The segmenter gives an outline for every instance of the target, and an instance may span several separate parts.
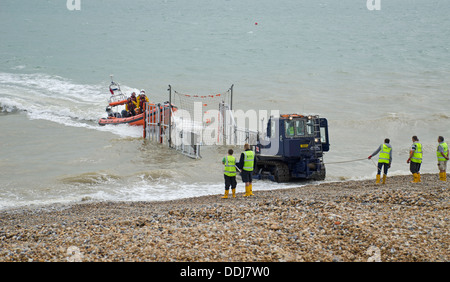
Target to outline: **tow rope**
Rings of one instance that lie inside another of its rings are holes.
[[[359,159],[351,160],[343,161],[333,162],[329,162],[325,163],[326,165],[331,164],[346,163],[360,161],[368,159],[366,158],[363,158]]]
[[[369,159],[367,158],[359,158],[361,159],[357,159],[344,161],[331,162],[323,163],[326,165],[332,164],[347,163],[360,161]],[[377,166],[377,164],[372,160],[374,159],[370,159],[374,165],[376,168]]]

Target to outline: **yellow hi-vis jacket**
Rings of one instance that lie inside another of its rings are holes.
[[[235,157],[231,156],[226,156],[225,159],[224,170],[224,174],[228,176],[236,176],[236,166],[235,168],[236,162]]]
[[[253,171],[254,163],[254,152],[251,150],[247,150],[249,151],[244,151],[244,161],[243,170],[248,171]]]
[[[411,159],[412,162],[418,163],[422,163],[422,155],[423,157],[422,148],[422,144],[418,142],[414,142],[415,148],[414,153]]]
[[[437,152],[437,157],[438,161],[447,161],[447,159],[443,157],[439,148],[440,146],[442,149],[442,153],[448,157],[448,147],[447,143],[443,142],[442,142],[438,145]]]
[[[381,163],[390,163],[390,153],[392,149],[392,148],[387,146],[386,144],[382,144],[380,153],[378,162]]]

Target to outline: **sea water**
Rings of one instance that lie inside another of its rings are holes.
[[[446,0],[380,0],[378,9],[368,9],[368,1],[258,0],[193,0],[189,1],[171,0],[146,1],[92,0],[66,1],[2,0],[0,7],[0,209],[16,207],[103,200],[121,201],[164,200],[223,193],[222,158],[228,148],[223,146],[203,148],[201,160],[187,158],[170,149],[143,139],[142,128],[127,126],[98,126],[98,119],[106,116],[105,110],[111,73],[127,94],[144,88],[152,102],[168,101],[168,84],[179,92],[206,95],[225,91],[234,83],[233,108],[244,110],[278,110],[282,113],[317,114],[328,119],[331,148],[323,160],[327,163],[327,181],[375,178],[375,162],[365,160],[386,138],[390,138],[394,154],[390,175],[409,174],[408,157],[412,135],[417,135],[424,146],[423,172],[437,173],[435,150],[439,134],[450,139],[450,23],[448,19],[450,8]],[[292,187],[300,184],[281,184],[256,181],[253,190]],[[240,183],[237,191],[244,191]]]

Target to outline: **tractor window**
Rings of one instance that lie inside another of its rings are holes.
[[[273,120],[271,120],[270,137],[273,138],[275,137],[278,138],[276,135],[277,134],[276,129],[277,123]]]
[[[325,143],[327,142],[326,139],[327,139],[326,136],[326,128],[324,127],[320,127],[321,141],[321,143]]]
[[[294,126],[295,126],[294,121],[290,120],[286,120],[285,123],[286,137],[293,137],[295,135],[295,131]]]
[[[314,133],[314,125],[312,121],[309,121],[307,124],[307,134],[309,135],[313,135]]]
[[[299,136],[304,136],[305,134],[305,128],[304,121],[302,120],[295,120],[296,135]]]

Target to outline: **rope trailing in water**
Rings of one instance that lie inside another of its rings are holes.
[[[369,159],[367,158],[359,158],[361,159],[356,159],[352,160],[342,161],[333,162],[323,163],[326,165],[332,164],[347,163],[360,161]],[[374,159],[370,159],[374,165],[376,168],[377,166],[377,164],[372,160]]]

